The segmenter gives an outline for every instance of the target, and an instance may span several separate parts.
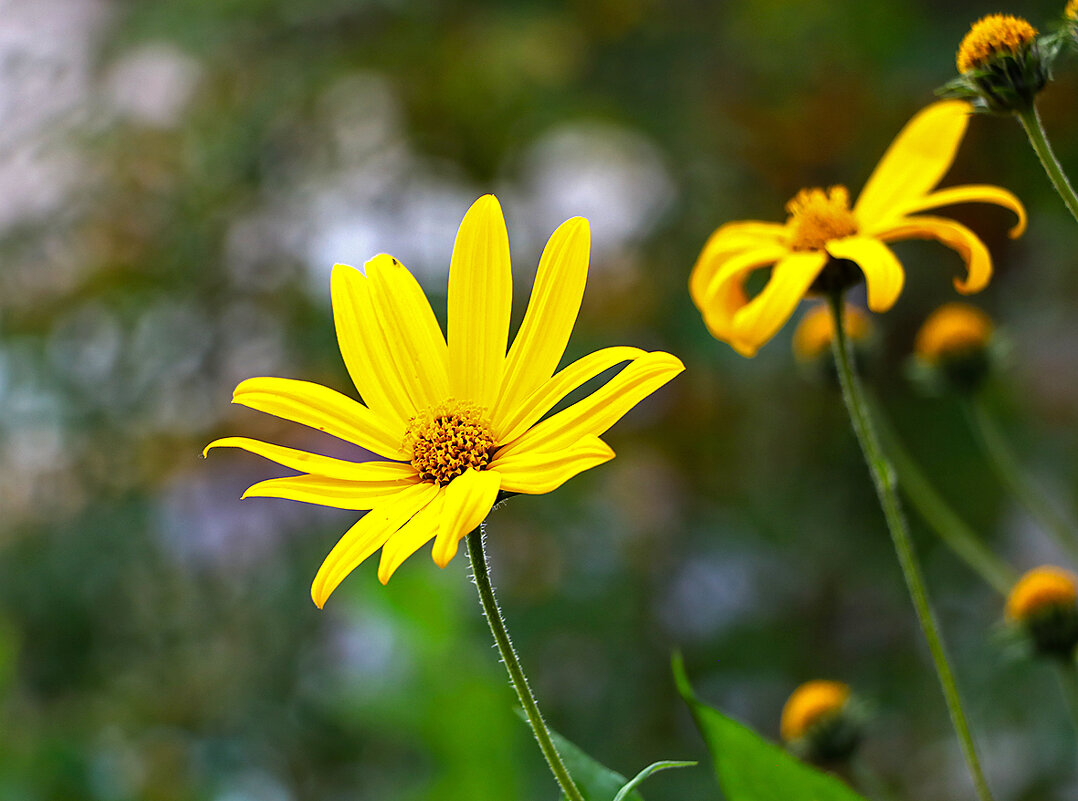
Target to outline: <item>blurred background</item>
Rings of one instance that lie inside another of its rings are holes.
[[[683,358],[689,370],[619,423],[607,437],[619,457],[547,496],[514,498],[489,521],[494,576],[515,640],[550,723],[601,761],[629,776],[655,759],[707,759],[669,675],[670,651],[681,648],[701,696],[774,738],[785,696],[804,679],[845,680],[875,708],[864,758],[908,799],[970,798],[969,784],[867,475],[834,386],[793,362],[789,326],[752,361],[709,338],[687,294],[687,275],[708,234],[725,220],[783,220],[783,205],[800,187],[846,183],[855,194],[900,126],[954,73],[953,53],[972,20],[999,9],[970,2],[547,0],[0,0],[0,800],[260,801],[554,799],[556,792],[515,706],[460,556],[443,572],[421,551],[383,588],[365,563],[319,613],[308,597],[314,571],[356,513],[239,495],[280,468],[240,451],[199,452],[212,437],[237,433],[315,450],[333,447],[309,431],[229,404],[234,384],[254,375],[297,377],[352,392],[336,346],[329,306],[329,268],[390,251],[417,273],[442,320],[449,255],[458,222],[477,195],[493,190],[507,211],[519,321],[545,237],[572,214],[591,218],[594,244],[588,289],[568,358],[614,343],[665,349]],[[1027,236],[1008,241],[1009,213],[986,205],[952,210],[993,248],[998,276],[975,302],[994,316],[1013,342],[1011,367],[992,384],[990,405],[1035,477],[1066,511],[1078,501],[1078,276],[1074,227],[1013,120],[977,117],[945,183],[999,183],[1017,192],[1031,211]],[[910,515],[992,782],[1001,799],[1061,801],[1078,795],[1074,740],[1050,669],[1015,656],[1000,640],[1001,600]],[[1062,558],[993,477],[953,400],[922,397],[903,378],[916,327],[952,290],[961,259],[937,243],[899,243],[909,286],[893,311],[879,319],[867,373],[907,445],[962,516],[1019,569]],[[1069,57],[1041,101],[1062,162],[1078,171],[1078,63]],[[707,765],[654,777],[643,791],[651,801],[721,798]],[[1063,3],[1041,0],[1009,8],[1042,26],[1059,16]]]

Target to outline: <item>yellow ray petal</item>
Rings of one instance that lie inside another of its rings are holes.
[[[495,458],[531,452],[551,452],[572,446],[588,435],[599,436],[642,400],[685,369],[679,358],[663,352],[652,352],[637,358],[603,386],[587,397],[537,424],[520,437],[497,452]]]
[[[951,166],[968,124],[972,106],[963,101],[948,100],[931,104],[916,114],[906,125],[892,143],[868,180],[853,209],[863,229],[871,229],[876,221],[891,217],[936,186]]]
[[[444,492],[440,492],[428,505],[421,510],[383,545],[378,571],[378,579],[383,585],[387,583],[398,567],[409,557],[437,535],[445,501]]]
[[[571,392],[613,366],[642,356],[646,352],[634,347],[620,346],[601,349],[577,360],[560,371],[540,387],[529,397],[508,412],[504,418],[496,423],[495,435],[498,442],[507,443],[517,438],[544,416],[560,401]]]
[[[363,511],[371,509],[409,485],[418,483],[418,476],[412,468],[411,474],[404,478],[363,482],[330,478],[314,475],[304,475],[270,479],[254,484],[243,494],[242,498],[259,497],[273,497],[356,511]]]
[[[733,318],[733,338],[742,353],[752,355],[778,331],[789,318],[816,278],[828,259],[828,254],[815,251],[789,253],[773,267],[770,279],[762,291],[746,305],[736,312]]]
[[[444,568],[456,554],[460,540],[481,524],[490,511],[497,497],[500,486],[500,474],[492,470],[476,471],[470,468],[464,474],[452,480],[444,490],[445,501],[432,554],[435,563]]]
[[[917,199],[911,205],[901,210],[904,215],[950,205],[969,202],[982,202],[1001,206],[1014,212],[1018,218],[1018,222],[1009,232],[1010,238],[1017,238],[1025,232],[1027,221],[1026,211],[1020,200],[1011,192],[1003,188],[990,185],[961,185],[936,191]]]
[[[408,456],[403,449],[404,428],[397,428],[396,421],[382,420],[369,409],[351,398],[316,383],[282,378],[260,377],[242,381],[234,391],[233,402],[285,419],[306,425],[353,443],[391,459],[403,459]]]
[[[767,245],[784,244],[788,238],[788,231],[786,225],[754,221],[740,221],[724,224],[709,237],[694,266],[690,278],[690,294],[694,299],[703,297],[708,283],[725,261],[739,253],[758,249]]]
[[[501,384],[507,347],[512,295],[512,283],[508,237],[500,205],[493,195],[485,195],[477,200],[465,215],[458,232],[451,259],[448,292],[448,335],[450,392],[459,400],[472,401],[488,409],[493,408]]]
[[[725,261],[706,286],[702,296],[692,298],[703,315],[704,321],[712,335],[727,342],[734,338],[733,323],[734,315],[749,301],[743,287],[751,271],[771,265],[788,255],[791,251],[783,245],[768,244],[744,252]]]
[[[525,316],[507,357],[501,392],[492,417],[495,430],[501,428],[500,421],[553,375],[563,355],[577,317],[587,277],[590,246],[590,229],[587,219],[576,217],[564,222],[550,238],[541,257],[530,301]]]
[[[847,259],[858,264],[865,276],[867,287],[867,300],[869,308],[875,312],[884,312],[891,308],[900,294],[904,285],[905,274],[901,264],[890,248],[877,239],[863,236],[855,236],[829,242],[826,249],[834,258]]]
[[[378,475],[374,471],[381,469],[370,465],[381,466],[387,462],[356,462],[334,458],[243,437],[225,437],[212,442],[203,449],[203,457],[213,448],[224,447],[236,447],[266,458],[288,468],[325,477],[353,481],[378,480]],[[414,471],[409,464],[405,466]]]
[[[403,431],[408,421],[416,412],[415,404],[400,380],[393,380],[395,369],[372,311],[370,282],[361,272],[347,265],[339,264],[334,266],[331,278],[332,307],[339,346],[350,376],[366,405],[378,416]]]
[[[312,600],[321,609],[330,595],[347,575],[379,548],[414,515],[434,499],[439,489],[433,484],[423,483],[407,487],[366,514],[342,536],[321,565],[312,584],[311,592]]]
[[[957,222],[946,218],[920,215],[901,219],[876,235],[883,241],[895,241],[907,239],[935,239],[959,253],[968,268],[965,280],[954,278],[954,284],[959,293],[970,294],[980,291],[986,286],[992,276],[992,263],[990,253],[985,245],[973,231]]]
[[[551,452],[540,452],[526,451],[494,458],[489,467],[502,475],[501,487],[504,491],[530,494],[540,494],[553,491],[575,475],[604,463],[614,458],[615,454],[609,446],[596,436],[587,436],[571,447]]]
[[[448,353],[445,340],[431,307],[419,284],[408,270],[393,257],[383,254],[365,263],[365,272],[370,285],[371,309],[381,331],[381,338],[394,370],[394,375],[419,410],[433,406],[450,396],[447,373]]]

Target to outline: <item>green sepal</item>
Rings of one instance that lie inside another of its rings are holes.
[[[769,742],[747,727],[727,717],[697,698],[688,680],[680,654],[673,654],[672,668],[679,693],[687,704],[711,754],[715,774],[728,801],[866,801],[837,778],[800,761],[781,748]]]

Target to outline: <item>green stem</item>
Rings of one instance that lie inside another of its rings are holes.
[[[467,536],[468,553],[482,608],[512,683],[540,749],[561,789],[569,801],[585,801],[573,781],[556,748],[536,702],[509,636],[489,576],[489,567],[484,545],[485,523]]]
[[[1045,494],[1032,482],[1027,479],[1017,459],[1010,449],[1005,437],[980,399],[963,401],[963,408],[971,427],[989,458],[990,463],[1000,481],[1008,488],[1033,517],[1046,533],[1050,534],[1073,558],[1078,559],[1078,541],[1074,527],[1059,513]]]
[[[1078,221],[1078,199],[1050,145],[1038,111],[1033,103],[1029,108],[1015,113],[1052,184],[1074,218]]]
[[[915,461],[902,444],[893,428],[882,414],[878,403],[870,403],[874,421],[884,449],[896,471],[899,485],[912,505],[949,548],[988,584],[1005,597],[1019,577],[1017,571],[991,551],[934,488]]]
[[[1072,658],[1059,661],[1058,668],[1058,673],[1065,701],[1073,723],[1078,729],[1078,668]]]
[[[881,450],[871,423],[860,382],[852,366],[852,352],[844,328],[841,292],[836,292],[830,297],[836,335],[831,344],[847,410],[871,475],[917,616],[930,651],[953,725],[958,736],[978,797],[983,801],[991,801],[992,797],[984,776],[946,652],[939,627],[930,604],[925,583],[899,503],[894,472]]]

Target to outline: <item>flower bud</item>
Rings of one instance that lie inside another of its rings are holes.
[[[781,737],[793,751],[806,760],[820,764],[829,764],[844,761],[854,752],[861,739],[862,728],[859,716],[854,713],[850,689],[845,683],[825,680],[815,680],[799,685],[789,697],[782,711],[780,727]]]
[[[1042,566],[1029,571],[1014,585],[1006,600],[1006,619],[1026,632],[1036,653],[1071,661],[1078,641],[1078,577],[1069,571],[1053,566]]]
[[[990,348],[994,327],[990,318],[981,310],[966,303],[955,302],[942,305],[928,317],[916,335],[914,353],[920,369],[924,370],[935,383],[940,383],[963,394],[976,390],[988,375],[992,362]]]

